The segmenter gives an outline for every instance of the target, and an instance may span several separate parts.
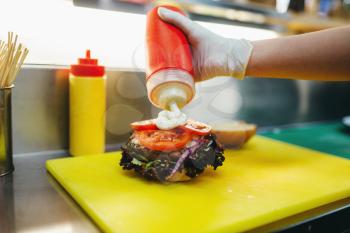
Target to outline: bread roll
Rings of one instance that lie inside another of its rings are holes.
[[[212,128],[212,133],[216,134],[217,140],[217,141],[226,147],[240,147],[246,143],[251,137],[255,135],[256,131],[256,125],[252,124],[248,124],[242,121],[232,121],[228,122],[219,122],[211,124]]]

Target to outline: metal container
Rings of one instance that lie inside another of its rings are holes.
[[[12,142],[12,133],[11,110],[11,96],[13,85],[5,88],[0,88],[0,176],[2,176],[11,173],[14,169],[13,163]]]

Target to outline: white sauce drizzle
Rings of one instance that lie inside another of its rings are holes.
[[[155,121],[156,125],[159,129],[166,130],[172,129],[185,124],[187,120],[187,116],[183,113],[180,110],[175,102],[170,103],[170,109],[171,111],[164,110],[159,113],[158,116]]]

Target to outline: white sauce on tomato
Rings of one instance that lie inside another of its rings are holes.
[[[155,123],[158,128],[163,130],[167,130],[172,129],[185,124],[187,120],[187,116],[183,113],[181,112],[176,103],[172,103],[171,105],[170,103],[170,109],[171,111],[164,110],[159,113],[157,119],[156,117]]]

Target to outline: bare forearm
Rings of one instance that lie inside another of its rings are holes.
[[[350,26],[294,36],[290,36],[274,39],[258,41],[253,42],[253,51],[247,67],[247,71],[246,75],[257,77],[266,77],[287,78],[300,79],[323,80],[333,81],[350,80]]]

